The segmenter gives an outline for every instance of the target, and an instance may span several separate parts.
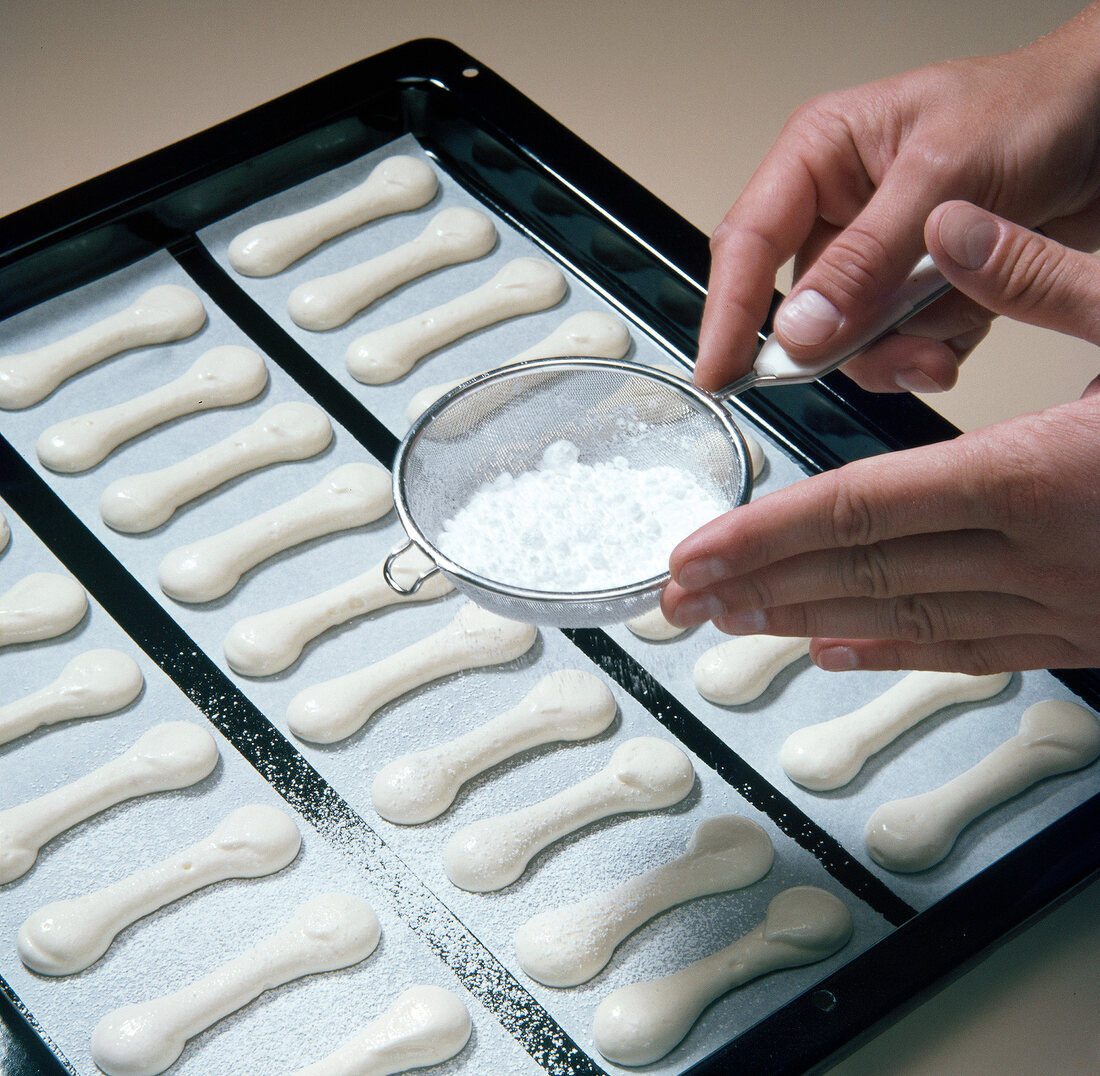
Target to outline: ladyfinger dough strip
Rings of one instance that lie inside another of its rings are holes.
[[[597,311],[590,311],[571,315],[545,338],[500,365],[506,366],[534,359],[579,356],[620,359],[626,356],[631,344],[631,335],[622,320],[609,313]],[[413,395],[407,407],[407,418],[411,424],[433,403],[466,379],[459,379],[426,387]]]
[[[122,755],[84,776],[39,798],[0,812],[0,885],[22,876],[33,865],[42,846],[67,829],[116,804],[133,797],[190,786],[210,775],[219,759],[218,750],[212,735],[200,726],[186,722],[168,722],[148,730]]]
[[[780,761],[790,780],[813,790],[829,790],[843,786],[854,778],[868,758],[926,717],[949,705],[987,699],[1001,692],[1012,678],[1010,673],[977,676],[961,673],[918,671],[910,673],[873,701],[848,714],[798,730],[787,738],[780,751]]]
[[[348,370],[358,381],[368,384],[383,384],[392,382],[409,373],[419,360],[463,336],[506,319],[547,309],[560,301],[567,291],[566,279],[560,270],[545,259],[522,257],[509,262],[490,280],[474,290],[418,315],[359,337],[350,344],[345,357]]]
[[[683,800],[694,784],[694,770],[686,754],[672,743],[653,737],[637,737],[624,742],[614,751],[605,769],[544,801],[501,816],[487,818],[463,827],[451,837],[444,849],[444,868],[449,878],[457,887],[474,892],[487,892],[504,888],[519,878],[534,855],[567,834],[613,814],[661,809]]]
[[[433,985],[419,985],[406,990],[382,1013],[357,1035],[329,1056],[295,1072],[291,1076],[388,1076],[415,1068],[439,1064],[458,1054],[465,1046],[473,1030],[467,1007],[455,993]]]
[[[660,606],[624,622],[626,627],[634,634],[640,638],[655,642],[668,641],[681,635],[688,629],[672,625],[664,616]]]
[[[694,832],[683,856],[629,880],[611,891],[595,894],[590,898],[535,915],[519,928],[515,937],[516,954],[525,973],[545,985],[556,987],[576,986],[592,978],[607,965],[616,947],[644,923],[672,907],[711,894],[742,888],[761,880],[771,868],[775,851],[769,838],[759,824],[735,815],[722,815],[705,819]]]
[[[865,830],[865,842],[871,857],[880,865],[892,871],[913,872],[928,869],[947,857],[961,831],[979,816],[1019,794],[1042,779],[1088,766],[1100,755],[1100,723],[1089,710],[1068,700],[1046,700],[1034,704],[1023,711],[1018,734],[1000,745],[976,765],[934,790],[881,805],[871,816]]]
[[[193,335],[205,324],[206,316],[202,302],[191,289],[175,285],[160,285],[146,291],[127,307],[67,337],[29,352],[0,357],[0,408],[11,410],[29,407],[45,398],[63,382],[77,373],[107,358],[126,350],[178,340]]]
[[[438,181],[432,167],[417,158],[397,154],[384,160],[371,171],[366,180],[342,195],[305,210],[258,224],[241,233],[231,241],[228,250],[229,263],[242,275],[260,277],[275,275],[326,241],[378,218],[418,208],[428,203],[436,193]]]
[[[486,214],[470,208],[456,207],[440,211],[417,238],[376,257],[333,274],[311,280],[295,288],[288,298],[288,312],[298,326],[315,331],[324,331],[340,326],[381,297],[402,285],[443,267],[470,261],[483,256],[494,248],[497,236],[494,224]]]
[[[127,533],[142,533],[162,525],[183,505],[238,476],[275,463],[308,458],[319,453],[332,441],[332,426],[325,412],[310,403],[288,402],[273,406],[252,423],[220,441],[172,465],[153,471],[117,479],[106,488],[100,499],[100,515],[111,528]]]
[[[748,635],[731,639],[705,651],[696,662],[693,673],[696,687],[703,697],[716,704],[728,706],[741,705],[757,699],[783,669],[808,653],[811,639],[807,638]]]
[[[154,390],[119,404],[54,424],[41,434],[36,444],[37,457],[45,467],[60,473],[77,473],[95,466],[123,443],[173,419],[196,412],[243,403],[256,397],[267,384],[268,376],[263,359],[253,350],[235,345],[223,345],[207,351],[180,377]]]
[[[612,992],[596,1009],[591,1033],[599,1053],[617,1064],[635,1066],[650,1064],[665,1056],[685,1037],[706,1006],[734,988],[771,971],[814,963],[833,955],[849,941],[852,931],[851,914],[835,895],[814,887],[795,887],[779,893],[769,904],[764,921],[748,934],[723,949],[669,976],[624,987]]]
[[[340,585],[295,603],[242,619],[229,629],[223,644],[227,661],[236,672],[253,677],[271,675],[289,667],[297,660],[306,644],[330,628],[387,607],[437,599],[455,588],[442,573],[436,572],[413,593],[401,594],[387,584],[383,575],[384,559],[370,570]],[[421,550],[413,547],[395,561],[392,570],[401,586],[409,586],[433,564]]]
[[[21,959],[28,968],[43,975],[62,976],[81,971],[101,959],[121,930],[160,907],[226,878],[252,878],[271,875],[289,864],[297,855],[302,841],[296,825],[287,813],[271,806],[258,804],[241,807],[229,814],[208,837],[168,858],[102,888],[79,897],[46,904],[26,919],[18,932],[17,947]]]
[[[6,743],[44,726],[67,720],[110,714],[130,704],[140,693],[144,684],[144,678],[136,662],[128,655],[114,649],[93,649],[78,655],[69,661],[53,681],[29,695],[0,707],[0,744]]]
[[[554,742],[588,739],[608,729],[618,710],[610,689],[594,675],[578,670],[558,670],[542,678],[518,705],[454,740],[395,759],[380,771],[372,785],[372,798],[376,811],[388,821],[406,825],[422,823],[440,815],[450,807],[462,784],[502,761],[532,747]]]
[[[366,463],[348,463],[335,469],[315,486],[295,498],[231,528],[168,553],[159,565],[158,580],[164,593],[180,602],[208,602],[231,592],[243,574],[278,553],[309,540],[373,522],[388,512],[393,505],[390,475],[382,468]]]
[[[307,688],[292,699],[287,711],[287,723],[292,733],[303,740],[328,744],[347,737],[361,728],[378,709],[409,691],[453,673],[510,661],[529,651],[538,636],[535,626],[511,621],[468,602],[462,605],[451,623],[439,631],[370,666]]]
[[[301,906],[284,929],[181,990],[143,1003],[126,1005],[103,1016],[92,1033],[91,1052],[96,1065],[110,1076],[154,1076],[173,1065],[189,1040],[268,990],[306,975],[340,969],[359,963],[373,953],[380,937],[380,925],[372,908],[365,900],[352,894],[338,893],[315,897]]]
[[[87,596],[84,588],[71,577],[57,573],[39,572],[29,574],[17,582],[0,597],[0,646],[52,639],[65,633],[81,622],[87,610]]]

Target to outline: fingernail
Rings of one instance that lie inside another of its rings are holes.
[[[823,649],[816,654],[815,663],[822,670],[840,672],[857,670],[860,666],[858,654],[851,646],[831,646]]]
[[[730,573],[725,561],[716,557],[701,557],[685,563],[678,574],[677,581],[685,590],[700,590],[728,577]]]
[[[944,391],[944,387],[923,371],[915,368],[901,371],[895,376],[895,381],[898,387],[905,391],[916,393],[934,393]]]
[[[945,212],[939,223],[938,234],[941,243],[950,257],[963,268],[971,271],[980,269],[991,256],[999,235],[999,226],[985,214],[970,205],[955,205]]]
[[[693,626],[713,619],[724,612],[724,606],[718,598],[709,594],[694,594],[683,599],[676,608],[671,619],[674,625],[684,627]]]
[[[732,635],[752,635],[764,633],[767,625],[766,614],[760,610],[749,610],[722,616],[718,625],[722,631]]]
[[[840,325],[840,314],[836,307],[824,296],[811,288],[798,293],[784,302],[776,316],[774,326],[781,336],[794,343],[807,346],[817,345],[828,339]]]

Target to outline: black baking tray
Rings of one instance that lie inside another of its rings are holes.
[[[166,249],[263,350],[309,387],[314,398],[383,462],[392,459],[397,440],[356,398],[316,365],[210,258],[195,234],[213,221],[410,133],[471,191],[682,355],[694,354],[708,271],[708,244],[701,233],[485,66],[446,41],[417,40],[352,65],[232,120],[11,215],[0,226],[0,319]],[[919,915],[890,893],[600,631],[576,630],[566,634],[701,758],[819,859],[833,875],[896,927],[885,939],[696,1066],[699,1072],[799,1073],[825,1067],[1100,871],[1100,794],[1093,797]],[[99,601],[209,716],[240,750],[281,791],[294,786],[297,809],[320,816],[319,801],[332,793],[283,740],[263,734],[264,719],[205,655],[192,656],[190,641],[0,437],[0,492]],[[756,418],[808,471],[823,470],[868,455],[940,441],[959,432],[914,397],[868,395],[839,373],[818,382],[749,394],[745,402]],[[0,978],[0,1015],[16,1032],[0,1059],[18,1071],[67,1070],[47,1036]],[[1091,706],[1100,709],[1100,672],[1079,670],[1054,674]],[[556,1071],[595,1071],[585,1055],[566,1050]]]

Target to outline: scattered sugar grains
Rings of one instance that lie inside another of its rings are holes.
[[[579,462],[579,448],[566,440],[549,445],[535,469],[515,476],[506,473],[476,490],[467,506],[446,522],[437,540],[438,548],[458,565],[497,582],[540,591],[583,592],[629,585],[667,572],[669,554],[679,541],[726,509],[690,473],[665,465],[635,470],[621,457],[591,465]]]

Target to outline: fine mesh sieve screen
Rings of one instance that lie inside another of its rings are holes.
[[[578,446],[582,461],[592,466],[622,456],[637,471],[663,465],[691,473],[726,511],[748,499],[751,477],[745,445],[727,410],[677,376],[624,361],[590,359],[550,359],[501,368],[456,388],[422,415],[401,445],[395,471],[395,499],[407,531],[472,599],[520,619],[556,624],[605,623],[631,616],[655,604],[665,578],[633,578],[628,586],[579,594],[529,590],[522,580],[489,579],[449,560],[437,547],[443,524],[467,504],[479,488],[506,472],[515,475],[535,469],[548,446],[563,440]]]

